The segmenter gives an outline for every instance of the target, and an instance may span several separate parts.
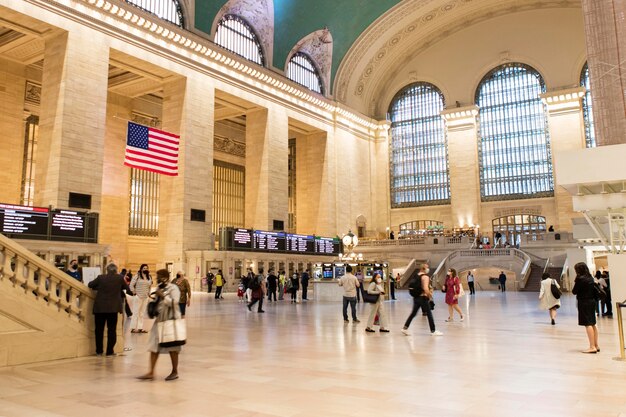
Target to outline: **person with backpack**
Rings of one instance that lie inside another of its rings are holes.
[[[266,292],[265,281],[263,277],[264,268],[259,268],[258,273],[255,277],[250,280],[248,289],[251,290],[251,300],[247,306],[248,310],[252,312],[252,306],[258,302],[259,303],[257,311],[258,313],[262,313],[266,312],[262,309],[263,303],[263,299]]]
[[[221,269],[219,269],[217,274],[215,276],[215,284],[216,286],[215,299],[223,299],[222,292],[223,288],[226,283],[226,281],[224,277]]]
[[[585,327],[586,332],[589,342],[589,346],[587,350],[582,351],[582,353],[593,354],[600,352],[598,341],[598,330],[596,324],[596,316],[595,311],[598,300],[598,292],[601,291],[596,288],[596,284],[587,266],[584,262],[579,262],[573,267],[576,273],[575,284],[571,292],[577,296],[578,318],[578,324]]]
[[[559,285],[554,279],[553,280],[548,272],[543,273],[540,290],[539,296],[540,304],[540,308],[544,310],[548,310],[551,320],[551,324],[555,326],[555,321],[557,313],[557,309],[561,306],[560,300],[556,298],[553,294],[552,289],[552,285],[556,285],[557,288],[560,289]]]
[[[428,275],[429,269],[429,265],[425,263],[420,266],[420,270],[417,277],[409,284],[409,290],[410,294],[413,298],[413,308],[403,327],[402,332],[403,334],[408,336],[410,334],[408,330],[413,319],[416,315],[420,308],[427,316],[430,330],[432,336],[440,336],[444,334],[436,330],[431,308],[433,294],[430,288],[430,279]]]

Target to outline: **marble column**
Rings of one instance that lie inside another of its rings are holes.
[[[555,158],[555,154],[564,151],[585,148],[585,140],[584,124],[581,100],[585,93],[584,87],[579,87],[549,92],[540,95],[546,105],[548,113],[548,121],[552,155],[552,161],[554,170],[558,162]],[[571,194],[562,187],[557,186],[555,178],[555,206],[556,216],[554,220],[548,219],[548,224],[554,224],[555,229],[559,231],[573,231],[572,218],[577,216],[574,211]]]
[[[246,142],[245,227],[263,230],[273,230],[273,220],[283,221],[287,227],[288,197],[288,118],[284,108],[273,106],[269,108],[257,109],[250,111],[246,114]]]
[[[79,33],[64,33],[46,40],[43,71],[40,128],[40,136],[36,157],[35,205],[68,208],[69,191],[92,195],[91,211],[101,211],[102,174],[106,115],[106,105],[108,81],[109,49],[105,43],[97,42]]]
[[[179,162],[179,175],[175,177],[160,176],[159,249],[162,264],[172,262],[174,270],[184,270],[185,250],[209,250],[211,239],[213,160],[214,106],[214,88],[202,77],[180,78],[164,83],[163,118],[162,126],[163,130],[180,135]],[[205,210],[205,221],[191,221],[191,209]]]
[[[478,139],[477,124],[478,107],[474,105],[442,111],[442,117],[446,120],[447,130],[448,152],[450,183],[452,225],[446,227],[456,227],[471,226],[479,224],[481,216],[481,193],[477,143]]]
[[[626,0],[582,0],[591,90],[596,137],[598,146],[626,143]]]

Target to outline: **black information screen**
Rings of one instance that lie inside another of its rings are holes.
[[[286,234],[286,249],[288,252],[299,253],[315,253],[315,240],[314,236],[308,235]]]
[[[32,207],[4,204],[0,204],[0,223],[2,226],[2,233],[10,237],[27,237],[45,239],[48,233],[48,226],[49,212],[48,208]]]
[[[252,238],[253,231],[249,229],[234,229],[232,232],[232,242],[233,248],[238,249],[253,249]]]
[[[254,249],[272,252],[279,251],[285,251],[286,246],[285,239],[285,233],[279,232],[270,232],[255,230],[254,233]]]
[[[333,268],[332,264],[324,264],[322,268],[322,278],[325,279],[332,279],[333,277]]]
[[[85,213],[80,213],[75,211],[53,210],[51,213],[51,236],[70,237],[81,239],[85,237]]]
[[[315,252],[319,254],[334,255],[339,253],[340,247],[339,239],[334,238],[315,237]]]

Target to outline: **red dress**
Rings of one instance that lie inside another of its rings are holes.
[[[460,282],[458,277],[452,278],[447,276],[445,283],[446,290],[445,301],[446,304],[451,305],[458,304],[458,299],[454,296],[459,294],[460,290]]]

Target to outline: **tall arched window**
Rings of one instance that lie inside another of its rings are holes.
[[[450,203],[450,191],[447,152],[447,141],[444,121],[440,114],[444,107],[444,97],[438,88],[429,83],[419,82],[408,86],[399,92],[393,99],[389,110],[391,123],[390,158],[391,204],[392,208],[444,204]]]
[[[476,95],[476,102],[479,107],[480,130],[479,153],[481,196],[483,201],[535,198],[553,196],[554,190],[550,143],[545,106],[538,95],[545,91],[545,84],[540,74],[531,67],[519,63],[500,65],[485,76],[479,85]]]
[[[215,36],[215,43],[234,53],[260,65],[264,65],[264,58],[260,42],[250,26],[241,17],[234,15],[225,15],[218,24]]]
[[[582,106],[585,130],[586,146],[588,148],[596,147],[596,140],[594,128],[594,122],[592,110],[592,103],[590,87],[589,70],[588,65],[586,62],[581,72],[580,85],[586,89],[585,95],[583,97],[582,102]]]
[[[287,67],[287,77],[293,81],[317,93],[323,94],[322,82],[317,68],[311,58],[302,52],[296,52],[291,58]]]
[[[181,27],[184,27],[184,18],[181,6],[178,0],[124,0],[128,3],[158,16],[160,18]]]

